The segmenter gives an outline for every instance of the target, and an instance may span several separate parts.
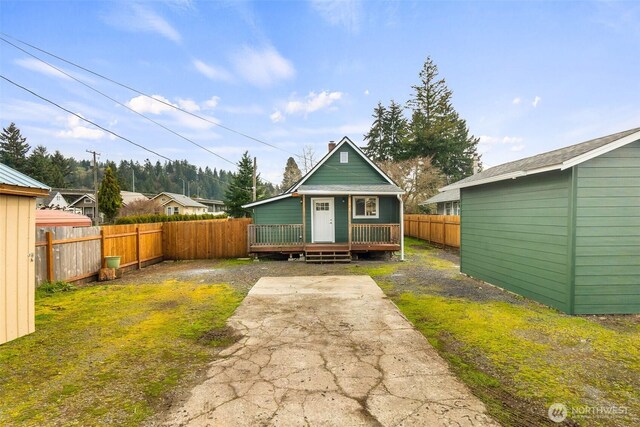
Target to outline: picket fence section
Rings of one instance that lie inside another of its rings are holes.
[[[121,256],[120,268],[140,268],[165,260],[207,259],[240,257],[247,256],[247,226],[251,223],[251,219],[222,219],[212,220],[144,224],[134,224],[94,227],[56,227],[38,228],[36,232],[36,287],[45,282],[63,281],[72,282],[94,279],[104,265],[106,256]]]
[[[455,248],[460,248],[460,216],[454,215],[428,215],[408,214],[404,216],[404,224],[405,236],[415,237],[429,242]]]

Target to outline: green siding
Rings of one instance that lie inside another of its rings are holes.
[[[577,185],[576,246],[575,271],[575,313],[640,313],[640,140],[628,145],[588,161],[576,167],[578,176]]]
[[[350,146],[346,143],[341,147],[333,151],[330,156],[308,179],[304,184],[309,185],[336,184],[384,184],[389,183],[377,171]],[[340,163],[340,152],[348,152],[348,163]]]
[[[557,308],[566,312],[570,311],[570,272],[567,262],[570,252],[570,237],[569,226],[571,170],[526,177],[461,190],[461,272]]]
[[[367,224],[380,224],[399,223],[399,203],[394,196],[379,196],[379,218],[375,219],[352,219],[352,223]],[[334,202],[334,209],[335,239],[336,243],[344,243],[348,242],[348,203],[347,196],[327,196],[324,198],[333,198]],[[311,242],[311,198],[323,198],[323,196],[306,196],[306,234],[307,242]]]
[[[290,197],[274,201],[253,207],[253,220],[255,224],[301,224],[302,209],[301,202],[301,198],[297,197]]]

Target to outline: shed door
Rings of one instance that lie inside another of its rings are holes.
[[[333,198],[312,198],[312,240],[314,243],[329,242],[335,242],[334,213],[334,202]]]

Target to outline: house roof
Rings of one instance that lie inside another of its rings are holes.
[[[90,194],[88,193],[81,196],[71,203],[70,202],[69,206],[72,207],[80,201],[85,198],[89,198],[93,203],[95,200],[93,194]]]
[[[441,192],[438,194],[428,199],[424,202],[420,203],[420,205],[425,205],[429,204],[446,202],[455,201],[460,201],[460,188],[455,189]]]
[[[391,178],[390,178],[353,143],[346,135],[334,148],[330,151],[306,174],[296,183],[283,193],[279,195],[247,204],[242,207],[247,208],[282,199],[291,196],[295,193],[304,194],[340,194],[344,195],[351,194],[361,194],[365,195],[374,194],[403,194],[404,190],[400,189]],[[307,180],[326,163],[327,160],[345,144],[349,145],[360,156],[389,184],[374,184],[370,185],[354,184],[328,185],[303,185]]]
[[[75,214],[70,212],[57,210],[36,210],[36,227],[43,227],[70,226],[78,227],[83,226],[91,226],[92,224],[90,218],[84,215]]]
[[[142,193],[136,192],[125,191],[121,191],[120,193],[122,198],[123,205],[126,205],[134,201],[139,200],[148,200],[148,197],[144,196]]]
[[[26,195],[46,195],[50,191],[50,187],[4,164],[0,163],[0,192],[14,194],[23,193]],[[20,190],[20,188],[34,190],[36,191],[26,191]],[[27,194],[29,193],[35,193],[33,194]]]
[[[640,127],[591,140],[581,143],[496,166],[439,189],[443,191],[457,189],[510,179],[515,179],[519,177],[555,170],[564,170],[628,144],[640,139]]]
[[[190,207],[207,208],[207,206],[200,203],[184,195],[180,194],[166,192],[162,192],[151,199],[155,199],[162,195],[165,195],[172,199],[162,204],[163,206],[173,201],[179,204],[184,207]]]
[[[45,197],[40,200],[43,205],[48,206],[50,205],[54,198],[55,198],[59,195],[64,200],[65,204],[68,204],[66,200],[58,191],[51,191],[48,196]]]
[[[344,184],[340,184],[336,185],[302,185],[298,187],[297,192],[301,194],[311,195],[316,194],[332,194],[347,195],[351,194],[355,195],[384,194],[401,194],[405,193],[402,189],[395,185],[381,184],[356,184],[352,185]]]

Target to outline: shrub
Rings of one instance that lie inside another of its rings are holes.
[[[203,220],[214,219],[221,219],[229,217],[226,213],[218,213],[216,214],[180,214],[176,215],[156,214],[136,215],[117,218],[115,222],[116,225],[125,224],[154,223],[162,222],[183,221]]]

